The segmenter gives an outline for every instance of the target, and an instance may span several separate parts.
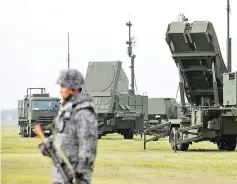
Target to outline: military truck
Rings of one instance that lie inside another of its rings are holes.
[[[175,99],[173,98],[148,98],[148,124],[152,125],[156,125],[161,123],[161,119],[168,121],[168,119],[177,117],[177,103]]]
[[[56,97],[50,97],[46,92],[45,88],[28,88],[27,91],[26,95],[23,99],[18,101],[18,124],[20,128],[20,133],[21,137],[34,137],[35,135],[34,124],[36,123],[40,123],[42,127],[43,127],[51,123],[57,114],[59,107],[59,103],[60,99]],[[44,129],[46,135],[50,135],[51,134],[50,130],[48,130]],[[40,90],[40,93],[32,93],[33,90]]]
[[[179,84],[180,88],[181,107],[184,117],[180,119],[178,127],[172,127],[170,134],[170,140],[171,148],[175,150],[186,151],[193,142],[208,141],[215,143],[219,150],[233,151],[236,149],[237,127],[237,92],[237,72],[228,72],[222,57],[218,41],[213,24],[209,21],[195,21],[191,23],[184,21],[176,21],[169,24],[166,33],[166,41],[170,49],[171,53],[179,72],[180,80]],[[185,96],[190,104],[190,108],[185,107]]]
[[[152,141],[157,141],[161,138],[166,138],[164,137],[169,136],[170,130],[172,127],[170,126],[178,126],[179,122],[177,120],[180,115],[180,110],[179,105],[174,98],[148,98],[148,121],[145,123],[144,128],[144,149],[146,149],[146,143]],[[151,136],[151,138],[147,140],[147,135]]]
[[[98,114],[99,130],[99,138],[104,135],[111,133],[118,133],[123,135],[124,139],[133,139],[134,133],[138,132],[143,130],[143,124],[144,120],[148,119],[148,96],[135,95],[130,93],[129,86],[129,82],[127,77],[122,67],[122,61],[115,61],[109,62],[89,62],[86,74],[85,81],[85,90],[93,96],[95,107]]]

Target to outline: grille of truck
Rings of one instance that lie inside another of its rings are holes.
[[[53,121],[54,117],[52,116],[48,117],[44,117],[40,116],[39,118],[38,116],[38,121]]]

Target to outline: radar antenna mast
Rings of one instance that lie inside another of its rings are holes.
[[[130,20],[127,24],[126,22],[126,26],[130,27],[129,28],[129,41],[126,41],[126,44],[128,44],[128,55],[131,59],[131,67],[130,65],[131,71],[131,90],[132,94],[135,94],[134,81],[135,81],[134,66],[134,60],[136,56],[136,54],[135,56],[132,52],[132,46],[133,48],[135,44],[135,40],[134,37],[131,37],[131,28],[132,24]]]
[[[229,0],[227,0],[227,66],[228,72],[231,72],[231,63],[232,65],[231,60],[231,45],[230,30],[230,24],[229,20],[230,10],[231,12],[230,7]]]

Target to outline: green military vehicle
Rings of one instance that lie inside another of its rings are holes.
[[[161,121],[162,119],[168,121],[168,119],[173,118],[177,118],[177,103],[175,99],[173,98],[148,98],[148,124],[150,125],[154,125],[161,124]]]
[[[99,138],[104,135],[111,133],[118,133],[123,135],[124,139],[133,139],[134,132],[135,133],[143,131],[143,123],[148,117],[148,96],[134,95],[129,89],[129,82],[127,77],[122,67],[122,61],[116,61],[112,62],[89,62],[85,79],[85,90],[90,93],[93,98],[96,110],[98,114],[99,130]]]
[[[45,88],[27,88],[27,93],[24,99],[18,101],[18,126],[20,127],[20,131],[19,135],[21,135],[21,137],[34,137],[35,135],[34,124],[36,123],[40,123],[42,127],[43,127],[51,123],[54,119],[57,114],[59,107],[59,103],[60,99],[55,97],[50,97],[46,92]],[[50,135],[51,134],[50,130],[44,130],[46,135]],[[40,93],[32,93],[32,90],[40,90]]]
[[[180,106],[176,101],[174,98],[148,98],[148,120],[144,125],[144,149],[146,149],[146,143],[152,141],[157,141],[161,138],[166,138],[164,137],[169,136],[170,130],[173,128],[171,127],[175,127],[179,126],[179,122],[178,119],[180,116]],[[151,138],[147,139],[147,135],[151,136]]]
[[[209,21],[195,21],[191,23],[187,22],[188,20],[176,21],[169,24],[166,34],[166,41],[170,49],[171,53],[179,72],[180,78],[180,88],[181,106],[183,117],[179,119],[179,126],[171,128],[170,137],[170,143],[173,150],[187,151],[189,147],[193,142],[208,141],[215,143],[219,150],[233,151],[236,149],[237,127],[237,92],[237,73],[229,70],[228,72],[222,57],[220,48],[213,24]],[[185,105],[185,94],[190,106],[188,109]]]

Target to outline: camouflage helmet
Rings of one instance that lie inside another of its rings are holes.
[[[60,72],[60,76],[58,78],[56,83],[59,84],[64,85],[72,89],[79,89],[83,87],[84,83],[84,78],[83,76],[78,70],[74,69],[65,69],[67,70],[63,70]]]

